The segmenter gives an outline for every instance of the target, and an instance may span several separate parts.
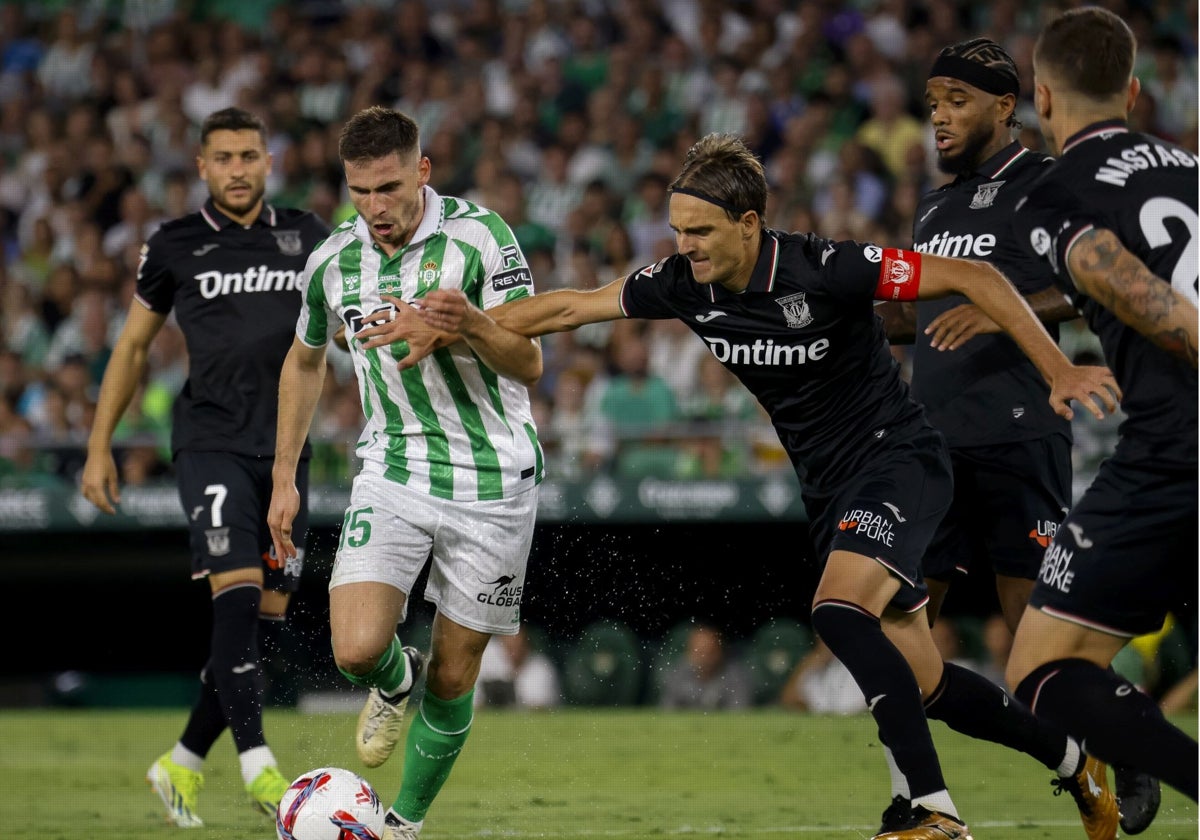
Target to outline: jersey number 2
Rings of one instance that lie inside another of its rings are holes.
[[[1174,218],[1180,220],[1187,229],[1189,239],[1174,267],[1170,280],[1173,288],[1193,303],[1197,304],[1200,281],[1196,273],[1200,251],[1200,217],[1195,210],[1177,199],[1158,197],[1148,201],[1143,205],[1139,214],[1139,222],[1148,245],[1153,249],[1170,244],[1172,239],[1165,223],[1167,219]]]

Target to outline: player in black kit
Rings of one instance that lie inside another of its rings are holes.
[[[933,425],[947,438],[954,472],[954,500],[935,533],[922,564],[930,599],[926,615],[935,621],[954,575],[992,570],[1001,609],[1010,630],[1015,632],[1029,598],[1045,550],[1072,498],[1071,426],[1050,407],[1046,382],[1010,337],[961,295],[912,304],[880,303],[891,343],[913,341],[912,391]],[[916,252],[985,260],[1001,269],[1056,339],[1058,322],[1079,316],[1052,280],[1050,269],[1015,240],[1011,222],[1014,207],[1054,159],[1026,148],[1012,138],[1020,79],[1015,62],[997,42],[977,37],[942,49],[931,68],[925,94],[941,171],[954,175],[953,181],[925,195],[916,209],[913,235]],[[1025,750],[1057,773],[1056,791],[1068,790],[1078,806],[1089,840],[1113,840],[1118,828],[1118,805],[1108,786],[1106,765],[1083,754],[1077,743],[1056,726],[1044,724],[1031,732]],[[928,718],[940,719],[968,706],[954,701],[955,694],[970,690],[981,703],[1010,703],[1003,690],[947,662],[942,685],[924,702]],[[906,783],[885,747],[892,778],[893,802],[883,814],[883,828],[892,827],[910,811]],[[992,740],[986,719],[973,715],[961,721],[946,720],[954,729]],[[1118,772],[1124,790],[1158,794],[1153,780],[1132,780]]]
[[[186,340],[190,374],[173,406],[172,449],[181,501],[189,523],[193,579],[207,578],[212,594],[210,656],[200,674],[200,695],[177,744],[152,764],[147,779],[164,802],[170,820],[182,828],[202,825],[196,809],[205,756],[226,727],[231,730],[251,804],[272,816],[288,784],[265,740],[262,715],[264,684],[262,665],[278,638],[291,594],[298,588],[303,556],[282,564],[273,556],[266,518],[271,492],[279,374],[293,335],[301,301],[297,282],[311,250],[328,232],[327,225],[310,212],[268,206],[263,199],[270,163],[264,123],[246,111],[232,107],[212,114],[203,123],[197,167],[211,194],[199,212],[165,223],[143,246],[134,301],[104,374],[80,487],[86,499],[109,514],[119,502],[118,472],[112,454],[112,434],[146,370],[149,347],[172,310]],[[297,532],[303,535],[308,511],[302,507]],[[306,475],[298,478],[302,500],[307,498]]]
[[[445,331],[431,339],[436,344],[486,327],[488,318],[523,335],[539,335],[621,317],[682,319],[765,406],[798,474],[818,554],[825,562],[812,609],[813,627],[853,675],[911,787],[913,810],[904,829],[877,835],[888,840],[970,839],[946,787],[920,698],[937,687],[944,669],[924,613],[927,596],[919,561],[952,495],[950,463],[943,439],[910,396],[873,309],[874,301],[966,293],[1015,337],[1053,385],[1050,400],[1065,414],[1073,397],[1099,413],[1093,394],[1112,410],[1115,406],[1105,387],[1112,377],[1104,368],[1074,368],[1003,276],[984,264],[764,228],[767,185],[761,164],[738,137],[713,133],[694,144],[672,186],[670,217],[679,253],[593,291],[560,290],[482,312],[454,292],[430,292],[420,312],[402,307],[394,320],[369,327],[355,336],[369,347],[408,338],[412,355],[399,363],[409,367],[430,341],[419,329]],[[1015,705],[977,712],[1005,719],[1010,733],[1033,722],[1027,711]]]
[[[1125,415],[1114,454],[1101,465],[1097,477],[1060,526],[1046,552],[1034,591],[1016,636],[1005,678],[1016,694],[1038,716],[1064,727],[1098,758],[1147,771],[1194,800],[1197,796],[1198,743],[1164,718],[1154,700],[1107,668],[1116,652],[1133,636],[1159,630],[1168,610],[1185,617],[1195,616],[1197,584],[1197,310],[1198,160],[1193,154],[1155,137],[1129,131],[1126,120],[1140,88],[1132,72],[1137,44],[1127,24],[1106,9],[1090,7],[1068,11],[1046,24],[1034,48],[1035,104],[1044,137],[1060,159],[1034,186],[1015,214],[1016,236],[1047,263],[1101,342],[1105,358],[1122,388]]]

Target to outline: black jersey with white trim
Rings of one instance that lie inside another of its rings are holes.
[[[1095,300],[1076,289],[1066,267],[1069,251],[1080,235],[1095,228],[1109,230],[1154,273],[1194,303],[1197,299],[1200,222],[1197,211],[1200,159],[1180,147],[1153,136],[1129,131],[1124,121],[1114,120],[1092,124],[1066,141],[1061,158],[1036,183],[1013,217],[1018,240],[1050,265],[1059,286],[1067,293],[1101,342],[1106,361],[1124,393],[1122,408],[1127,417],[1120,429],[1119,455],[1147,463],[1195,468],[1197,461],[1197,373],[1186,362],[1166,353]]]
[[[623,285],[620,305],[626,317],[656,319],[681,318],[710,350],[755,396],[766,409],[806,491],[827,492],[853,476],[887,436],[929,426],[922,408],[913,401],[887,344],[882,324],[874,313],[874,293],[880,281],[883,249],[872,244],[824,239],[813,234],[787,233],[764,229],[761,250],[748,287],[736,295],[716,284],[700,284],[694,279],[688,258],[678,254],[631,273]]]
[[[302,300],[299,281],[310,251],[328,234],[328,226],[311,212],[266,206],[252,225],[242,226],[220,212],[210,199],[200,211],[163,224],[143,246],[137,274],[136,297],[152,311],[164,315],[173,312],[188,347],[188,378],[173,405],[172,450],[221,451],[254,456],[274,456],[279,375],[292,340]],[[306,440],[303,455],[312,452]]]
[[[1070,423],[1056,414],[1049,401],[1050,387],[1015,341],[1005,333],[976,336],[954,351],[938,351],[924,331],[938,315],[970,301],[962,295],[918,301],[913,358],[912,386],[914,398],[924,405],[930,421],[942,432],[951,446],[980,446],[1036,439],[1057,433],[1070,438]],[[996,266],[1023,295],[1038,292],[1055,285],[1049,267],[1026,250],[1012,232],[1012,212],[1020,199],[1054,159],[1013,142],[976,168],[922,197],[915,214],[913,251],[984,261]],[[1057,324],[1047,328],[1057,340]]]

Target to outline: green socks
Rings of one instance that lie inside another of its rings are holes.
[[[375,668],[363,675],[357,676],[339,668],[340,673],[352,684],[366,688],[379,688],[384,695],[394,694],[401,686],[407,675],[407,657],[403,654],[401,642],[394,636],[388,648],[378,662]]]
[[[404,819],[414,823],[421,822],[449,775],[456,759],[467,739],[473,719],[473,689],[462,696],[451,700],[442,700],[426,689],[423,698],[410,723],[406,741],[402,787],[391,808]],[[399,639],[394,637],[375,668],[360,676],[340,671],[351,684],[366,688],[378,688],[385,696],[395,694],[408,678],[408,664]]]
[[[406,820],[413,822],[421,822],[450,773],[456,759],[467,739],[473,718],[473,689],[462,696],[451,700],[441,700],[426,690],[419,708],[413,717],[407,735],[402,787],[391,808]]]

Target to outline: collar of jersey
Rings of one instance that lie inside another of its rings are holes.
[[[444,209],[441,197],[430,185],[423,186],[425,203],[424,215],[410,242],[402,248],[401,252],[435,235],[441,231],[444,223]],[[365,220],[359,215],[352,228],[353,235],[367,246],[374,246],[370,231]],[[431,213],[430,208],[436,208],[437,213]]]
[[[771,229],[763,228],[759,254],[749,282],[744,292],[770,292],[774,289],[779,265],[780,242],[777,233]],[[715,295],[719,289],[714,285],[710,285],[710,293]],[[730,295],[735,294],[720,287],[720,291]]]
[[[955,183],[960,183],[980,177],[990,180],[995,180],[1012,165],[1030,151],[1022,146],[1019,141],[1014,141],[983,162],[971,173],[962,175],[957,178]]]
[[[215,230],[220,230],[233,226],[240,226],[237,222],[220,211],[211,197],[205,201],[200,211],[207,224]],[[259,214],[256,218],[254,224],[260,223],[273,228],[276,224],[276,214],[274,208],[264,201]]]
[[[1067,139],[1063,145],[1063,154],[1084,141],[1107,135],[1129,132],[1127,121],[1120,119],[1112,119],[1091,124]]]

